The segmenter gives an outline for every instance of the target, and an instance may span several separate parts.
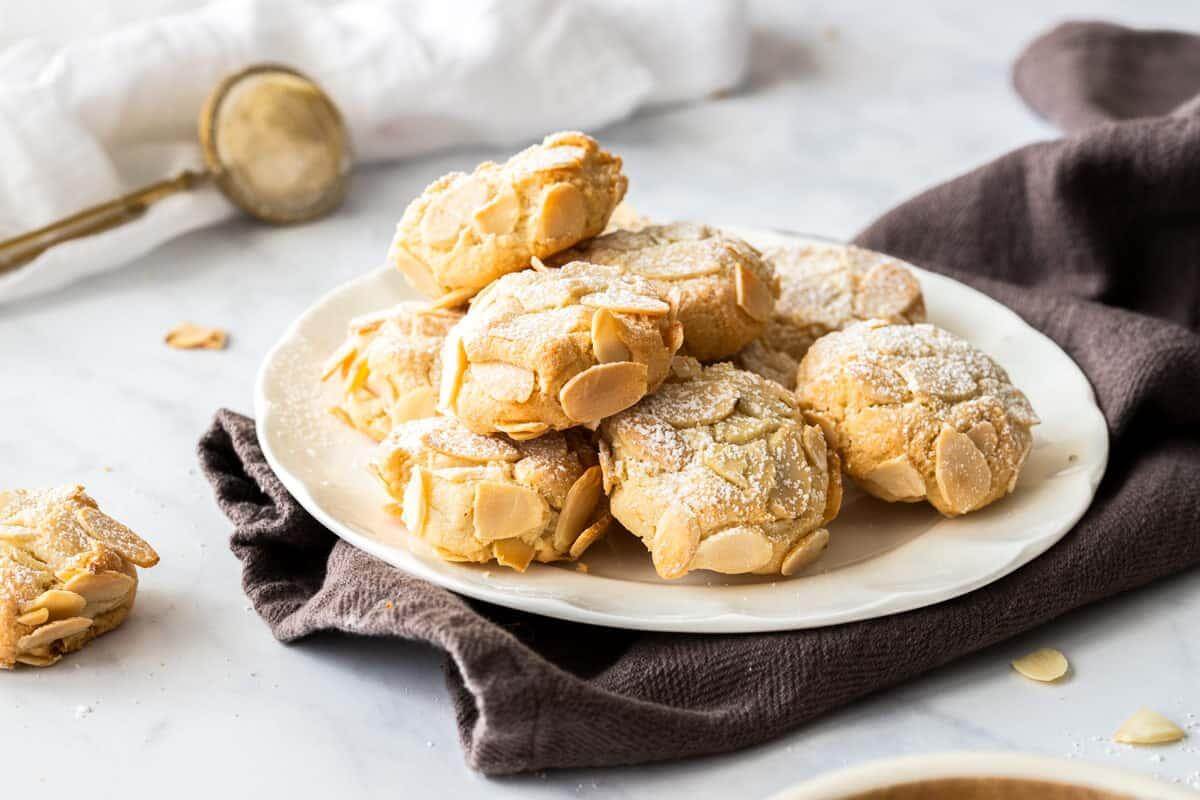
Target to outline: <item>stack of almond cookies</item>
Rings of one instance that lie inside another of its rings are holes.
[[[830,542],[827,525],[840,511],[843,469],[867,492],[888,501],[927,501],[949,517],[973,511],[1011,492],[1031,444],[1036,415],[999,366],[961,339],[925,323],[921,288],[907,265],[881,254],[838,245],[796,247],[762,253],[744,241],[705,225],[627,220],[605,233],[628,187],[621,160],[581,133],[558,133],[506,161],[442,177],[409,205],[399,224],[389,257],[429,303],[410,302],[351,321],[348,339],[331,358],[324,377],[340,387],[334,414],[380,443],[372,465],[407,528],[448,561],[497,562],[522,571],[533,561],[575,560],[616,522],[644,541],[659,575],[673,579],[693,570],[792,575],[817,559]]]

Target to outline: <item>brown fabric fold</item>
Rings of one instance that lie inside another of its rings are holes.
[[[1053,619],[1070,610],[1200,563],[1200,188],[1200,117],[1177,114],[1085,128],[1067,139],[1026,147],[908,201],[868,228],[857,240],[972,284],[1008,305],[1070,352],[1093,382],[1112,437],[1110,464],[1095,501],[1077,527],[1050,551],[1002,580],[955,600],[903,614],[816,630],[735,636],[676,635],[602,629],[547,619],[472,601],[406,575],[343,543],[315,522],[288,494],[263,460],[251,419],[221,410],[200,443],[200,460],[234,529],[231,546],[244,564],[244,589],[277,638],[290,642],[322,629],[426,641],[446,652],[448,680],[469,765],[490,774],[563,767],[634,763],[730,750],[760,742],[873,691],[878,691]],[[1101,118],[1163,114],[1188,101],[1183,90],[1146,97],[1144,82],[1120,77],[1187,73],[1186,64],[1164,62],[1164,52],[1191,59],[1190,47],[1162,50],[1137,35],[1110,35],[1112,25],[1060,28],[1036,42],[1018,64],[1017,86],[1036,109],[1067,126],[1089,125]],[[1120,65],[1100,87],[1086,65],[1097,63]]]

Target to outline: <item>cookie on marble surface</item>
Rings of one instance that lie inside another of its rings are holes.
[[[501,432],[519,440],[583,424],[593,424],[632,405],[661,383],[684,336],[673,307],[648,280],[622,274],[621,268],[574,262],[559,269],[529,270],[505,276],[476,296],[466,316],[449,334],[443,347],[438,409],[461,420],[468,429],[481,434]]]
[[[601,149],[595,140],[581,133],[566,132],[548,135],[543,142],[519,153],[501,165],[486,161],[469,174],[455,171],[430,184],[405,210],[392,243],[389,258],[418,290],[434,298],[451,292],[466,298],[501,276],[528,267],[532,258],[546,258],[603,231],[626,190],[627,180],[621,171],[621,159]]]
[[[858,323],[820,338],[808,351],[800,365],[797,397],[808,418],[819,424],[841,457],[844,468],[867,492],[888,501],[916,502],[925,499],[947,517],[977,510],[1012,492],[1032,443],[1031,427],[1039,421],[1025,396],[991,358],[951,333],[928,324],[896,325],[877,320]]]
[[[806,244],[772,248],[765,251],[766,258],[773,264],[781,285],[781,292],[772,317],[759,341],[734,359],[739,366],[778,381],[778,374],[787,374],[786,387],[795,388],[795,376],[788,362],[798,365],[808,348],[820,337],[859,321],[878,318],[894,324],[923,322],[925,318],[924,300],[919,283],[907,264],[889,256],[853,246],[833,244]]]
[[[707,226],[688,223],[673,223],[612,232],[588,241],[560,254],[549,263],[554,265],[576,260],[621,267],[625,272],[662,284],[665,291],[677,292],[680,320],[684,327],[684,351],[705,362],[732,356],[761,334],[772,317],[780,285],[771,264],[750,244]]]
[[[436,414],[437,388],[440,350],[447,333],[463,316],[462,312],[432,307],[426,302],[407,301],[386,310],[361,316],[350,321],[348,338],[328,362],[322,379],[340,381],[340,400],[331,410],[340,419],[378,441],[383,439],[395,424]]]
[[[805,423],[791,393],[775,383],[725,363],[703,368],[694,358],[675,358],[671,375],[658,391],[632,408],[604,421],[600,427],[600,459],[613,517],[646,543],[659,576],[673,579],[700,568],[724,573],[793,574],[818,558],[830,540],[824,525],[836,516],[841,503],[841,480],[838,459],[817,426]]]
[[[484,563],[493,560],[523,572],[531,561],[548,562],[577,558],[606,531],[611,520],[603,497],[601,474],[587,431],[557,432],[519,443],[500,435],[486,436],[472,433],[451,417],[436,417],[399,424],[378,448],[372,467],[396,502],[396,510],[409,531],[431,545],[445,560]]]
[[[0,668],[11,668],[19,663],[34,666],[51,666],[65,654],[81,649],[88,641],[121,625],[133,606],[138,583],[136,567],[151,567],[159,561],[154,549],[125,526],[103,513],[79,485],[45,490],[13,490],[0,492]]]

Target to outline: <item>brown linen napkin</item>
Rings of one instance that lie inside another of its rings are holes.
[[[1111,463],[1093,506],[1073,531],[1047,553],[1006,578],[955,600],[899,615],[816,630],[737,636],[674,635],[603,629],[547,619],[468,600],[398,571],[336,539],[297,505],[265,464],[250,419],[222,410],[200,444],[200,458],[221,506],[236,525],[231,545],[244,565],[244,589],[278,638],[291,642],[319,629],[429,641],[447,653],[447,674],[468,763],[490,775],[557,767],[634,763],[730,750],[764,741],[839,706],[1042,624],[1072,609],[1200,563],[1200,308],[1200,117],[1176,116],[1101,126],[1060,141],[1027,147],[915,198],[872,225],[858,240],[971,283],[1011,306],[1058,342],[1082,365],[1096,389],[1112,435]],[[1054,98],[1096,97],[1091,87],[1071,84],[1061,60],[1043,54],[1020,61],[1020,87],[1063,83]],[[1139,64],[1140,40],[1131,34],[1128,58]]]

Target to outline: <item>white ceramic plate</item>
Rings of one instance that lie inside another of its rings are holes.
[[[1066,785],[1108,796],[1162,800],[1196,800],[1200,795],[1188,789],[1161,782],[1148,776],[1080,761],[1004,752],[961,752],[908,756],[871,762],[824,775],[773,796],[771,800],[843,800],[877,792],[886,797],[887,790],[902,786],[956,779],[997,779],[988,797],[1031,797],[1031,793],[1019,791],[1012,785],[1025,781]],[[929,790],[928,797],[945,796]]]
[[[816,627],[896,613],[952,598],[996,580],[1038,556],[1064,535],[1089,506],[1107,460],[1107,431],[1087,379],[1067,355],[1005,307],[974,290],[942,276],[918,270],[931,321],[965,337],[997,359],[1028,396],[1042,421],[1018,486],[1012,496],[965,517],[947,521],[926,504],[886,504],[849,488],[839,517],[829,527],[833,539],[827,553],[808,572],[789,578],[695,573],[671,582],[658,579],[640,542],[624,532],[609,535],[587,552],[588,575],[571,565],[532,565],[524,575],[501,567],[454,564],[442,561],[381,507],[388,499],[365,467],[374,443],[331,417],[332,389],[319,385],[320,366],[343,339],[349,318],[416,296],[395,269],[383,268],[340,286],[319,300],[289,328],[260,369],[255,398],[259,437],[268,462],[295,498],[313,515],[345,540],[401,569],[462,594],[512,608],[585,623],[635,629],[710,633],[763,631]],[[760,246],[811,241],[803,237],[738,229],[735,233]]]

